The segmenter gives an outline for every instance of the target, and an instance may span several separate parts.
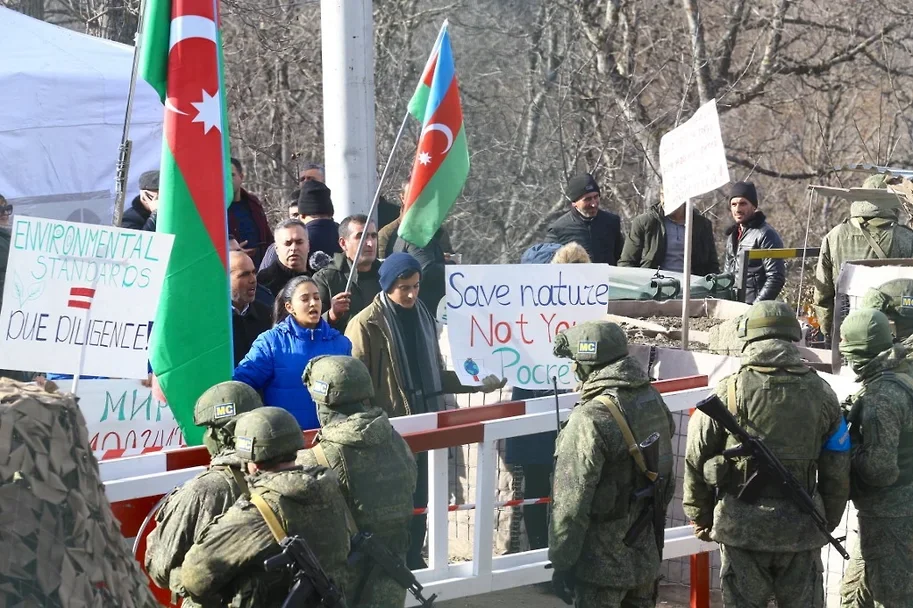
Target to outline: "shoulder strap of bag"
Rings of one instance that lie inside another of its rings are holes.
[[[878,259],[886,259],[888,257],[884,250],[872,236],[862,223],[857,221],[857,225],[860,229],[864,237],[875,253]]]
[[[596,396],[595,400],[604,405],[612,415],[621,431],[624,440],[628,448],[628,451],[633,458],[640,472],[644,475],[651,481],[655,481],[658,476],[657,472],[649,471],[646,465],[643,455],[640,450],[638,443],[631,430],[623,413],[614,399],[604,395]]]
[[[244,476],[239,469],[229,466],[227,468],[234,480],[237,484],[241,490],[242,495],[249,495],[250,493],[248,485],[246,480]]]
[[[736,382],[738,377],[734,374],[727,382],[727,406],[731,414],[737,417],[738,407]]]
[[[347,529],[350,537],[356,535],[358,532],[358,528],[350,509],[347,503],[345,503],[345,513]],[[327,469],[332,470],[321,443],[317,443],[313,448],[314,454],[319,464]]]
[[[250,499],[260,513],[269,528],[277,543],[281,543],[288,535],[282,526],[273,510],[261,495],[255,492],[250,492]]]

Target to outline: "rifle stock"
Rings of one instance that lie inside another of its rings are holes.
[[[758,468],[740,489],[738,499],[751,503],[758,499],[764,486],[769,483],[779,485],[784,494],[802,511],[810,516],[815,524],[831,545],[847,560],[851,557],[840,542],[830,534],[825,517],[820,513],[813,499],[804,487],[758,437],[750,435],[738,422],[718,396],[712,395],[697,404],[696,408],[719,424],[734,437],[742,443],[722,452],[727,458],[738,457],[747,457],[753,460]]]
[[[330,608],[345,608],[346,604],[343,594],[326,573],[304,539],[298,536],[284,538],[280,544],[283,552],[264,561],[264,569],[268,572],[289,570],[293,573],[295,581],[284,603],[282,608],[296,608],[307,605],[311,598],[316,595],[321,605]]]

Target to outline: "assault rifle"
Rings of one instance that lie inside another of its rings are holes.
[[[659,432],[654,432],[645,440],[638,444],[648,471],[657,472],[657,477],[648,486],[634,492],[633,496],[635,500],[647,499],[647,502],[638,517],[627,532],[623,540],[626,546],[632,546],[650,523],[652,523],[656,545],[661,557],[664,545],[665,509],[665,486],[667,481],[659,472],[659,444],[660,436]]]
[[[432,608],[437,595],[433,594],[430,598],[425,598],[422,593],[423,587],[417,580],[412,572],[397,555],[390,551],[388,547],[371,533],[360,532],[352,538],[349,565],[356,563],[364,556],[371,560],[371,564],[361,583],[363,587],[369,577],[373,569],[378,566],[394,581],[413,595],[423,608]],[[360,588],[357,595],[362,593]]]
[[[264,561],[264,567],[267,572],[290,570],[294,576],[294,582],[282,608],[304,608],[312,606],[321,606],[327,608],[347,608],[343,594],[322,568],[318,560],[303,538],[296,536],[284,538],[280,544],[283,552]]]
[[[757,501],[764,486],[769,483],[778,485],[786,496],[792,500],[801,511],[810,515],[814,523],[825,536],[830,544],[846,559],[851,557],[839,541],[830,534],[825,518],[818,510],[814,501],[803,486],[758,437],[753,436],[740,426],[735,418],[723,402],[715,394],[697,403],[696,408],[719,424],[741,443],[737,446],[724,450],[722,455],[727,458],[747,457],[752,459],[758,467],[741,487],[737,496],[739,500],[752,504]]]

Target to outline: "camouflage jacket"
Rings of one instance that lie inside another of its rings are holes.
[[[194,600],[206,605],[246,608],[283,605],[292,583],[291,573],[285,572],[266,573],[263,566],[264,560],[278,554],[280,550],[258,509],[245,497],[241,497],[225,514],[215,519],[203,532],[200,538],[187,552],[181,572],[181,584],[184,592]],[[297,535],[304,538],[329,576],[339,584],[344,580],[349,541],[344,515],[344,500],[334,476],[323,467],[296,468],[275,472],[260,472],[248,478],[250,490],[262,495],[289,536]]]
[[[861,368],[857,380],[863,384],[863,388],[849,399],[849,419],[853,441],[852,458],[852,499],[860,515],[876,517],[913,516],[913,391],[913,363],[906,359],[907,349],[900,345],[896,345],[891,349],[880,354]]]
[[[593,398],[603,395],[615,400],[624,414],[637,441],[642,441],[654,432],[660,433],[660,469],[666,480],[666,508],[673,494],[674,484],[671,439],[674,432],[674,422],[660,395],[649,383],[649,379],[634,358],[626,357],[593,372],[581,386],[581,403],[576,406],[557,440],[552,519],[549,531],[549,558],[557,570],[572,570],[577,580],[592,584],[631,588],[652,582],[658,574],[660,559],[650,526],[642,533],[630,548],[623,543],[623,538],[642,510],[642,505],[632,500],[632,492],[647,483],[629,453],[620,429],[608,408]]]
[[[181,565],[187,552],[194,543],[198,541],[202,532],[211,521],[224,513],[235,503],[242,493],[229,468],[242,469],[242,463],[232,450],[224,450],[212,459],[209,469],[187,482],[168,497],[156,514],[156,526],[148,538],[145,566],[151,579],[159,586],[177,593],[181,593],[180,579]],[[194,606],[193,600],[185,600],[185,606]]]
[[[889,258],[913,257],[913,231],[884,218],[874,218],[868,221],[864,218],[851,217],[832,229],[823,239],[819,256],[815,279],[814,302],[819,324],[825,334],[831,336],[836,285],[842,265],[849,261],[881,258],[870,245],[866,235],[874,240]]]
[[[845,431],[839,402],[829,385],[803,364],[794,343],[768,338],[748,344],[743,351],[741,370],[719,382],[715,393],[729,406],[729,390],[732,383],[737,405],[736,419],[751,433],[759,435],[767,446],[810,492],[832,528],[838,524],[844,511],[849,491],[849,453],[843,436],[842,451],[824,450],[827,441]],[[766,486],[754,505],[736,499],[738,487],[754,469],[753,463],[745,459],[723,459],[722,452],[738,443],[722,427],[699,410],[691,416],[688,429],[683,495],[684,514],[702,528],[712,527],[711,537],[719,543],[769,552],[794,552],[812,550],[824,545],[826,541],[809,516],[803,514],[791,499],[782,495],[773,483]]]
[[[318,439],[330,466],[336,475],[359,532],[371,532],[392,551],[404,559],[408,541],[408,527],[412,517],[413,499],[417,475],[416,463],[412,453],[405,441],[392,427],[387,416],[380,408],[374,407],[347,417],[340,415],[332,416],[327,407],[320,404],[321,421],[328,415],[330,422],[319,431]],[[360,592],[358,606],[400,606],[404,604],[406,590],[388,577],[377,567],[370,577],[370,583]],[[350,607],[356,606],[354,598],[370,565],[369,560],[363,558],[357,568],[351,568],[346,583],[347,599]],[[299,451],[298,463],[311,466],[319,463],[313,449]]]

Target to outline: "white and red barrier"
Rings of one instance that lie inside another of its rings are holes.
[[[415,452],[429,451],[429,502],[427,507],[429,532],[429,567],[415,573],[429,593],[438,593],[441,599],[450,599],[532,584],[549,580],[551,571],[546,570],[547,549],[493,557],[494,513],[496,508],[497,442],[505,438],[529,435],[556,430],[555,398],[547,397],[393,419],[392,423]],[[152,528],[139,529],[161,496],[202,471],[210,460],[205,448],[193,447],[101,462],[100,469],[106,492],[126,538],[139,536],[137,546],[144,553],[144,538]],[[709,607],[709,560],[697,556],[716,549],[716,545],[694,538],[690,525],[667,529],[664,557],[668,559],[692,555],[692,606],[699,608]],[[474,505],[449,505],[448,448],[474,443],[477,448],[477,472]],[[476,508],[472,561],[450,565],[448,546],[448,511]],[[672,411],[688,410],[709,392],[706,375],[654,382]],[[577,394],[559,395],[559,417],[566,420]],[[305,434],[309,445],[315,435],[313,431]],[[168,594],[159,594],[160,599],[166,604]]]

